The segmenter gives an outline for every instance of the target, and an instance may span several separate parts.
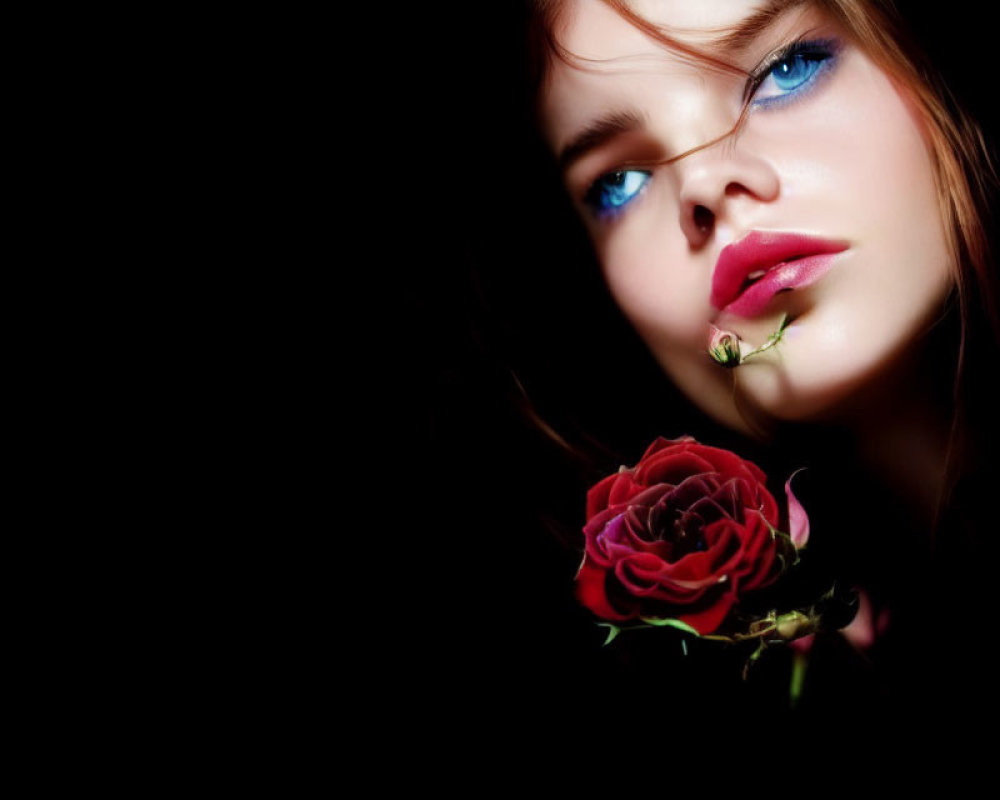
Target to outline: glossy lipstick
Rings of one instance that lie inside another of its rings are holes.
[[[720,253],[712,278],[711,303],[718,310],[749,318],[760,314],[776,293],[782,289],[808,286],[817,281],[832,267],[836,254],[848,249],[848,244],[842,241],[827,240],[802,234],[764,231],[752,231],[740,240],[725,247]],[[760,272],[765,273],[756,279],[749,276]]]

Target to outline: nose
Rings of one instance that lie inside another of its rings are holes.
[[[761,156],[727,140],[687,156],[677,163],[681,172],[680,193],[680,225],[691,246],[696,248],[705,244],[711,237],[719,220],[737,222],[732,217],[736,206],[748,202],[770,202],[776,200],[780,192],[780,181],[774,166]]]

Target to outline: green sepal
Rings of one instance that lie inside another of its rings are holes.
[[[709,354],[714,361],[721,366],[728,368],[732,368],[740,365],[742,360],[738,351],[734,352],[721,347],[717,347],[709,349]]]
[[[762,640],[754,652],[749,657],[745,663],[742,672],[742,678],[745,682],[748,678],[749,670],[753,663],[759,660],[766,649],[766,642]]]
[[[769,530],[772,540],[777,540],[780,536],[787,544],[792,546],[796,558],[788,565],[785,559],[779,554],[779,558],[781,558],[783,563],[782,569],[783,573],[787,567],[796,565],[800,563],[799,552],[805,549],[805,546],[799,548],[795,548],[792,542],[791,535],[774,527],[769,521],[761,509],[754,509],[759,515]]]
[[[702,635],[696,629],[680,620],[673,618],[655,618],[639,617],[642,621],[650,625],[659,627],[666,626],[672,627],[699,637]]]
[[[606,646],[612,642],[617,636],[621,632],[621,628],[611,623],[596,623],[601,627],[606,627],[609,629],[607,639],[603,642],[602,646]]]
[[[757,512],[768,528],[773,540],[778,536],[782,536],[786,538],[790,541],[790,535],[779,530],[772,525],[764,514],[762,509],[752,509]]]
[[[824,594],[820,596],[819,601],[820,602],[832,599],[835,595],[836,591],[836,582],[834,582],[829,589]]]

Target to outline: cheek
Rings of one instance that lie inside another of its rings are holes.
[[[834,93],[800,129],[800,137],[789,143],[783,154],[786,210],[808,212],[809,222],[822,230],[852,239],[852,267],[831,274],[825,286],[829,302],[841,303],[839,317],[853,319],[855,338],[877,330],[901,339],[912,332],[952,284],[953,262],[940,209],[934,166],[919,117],[885,75],[864,62],[854,61]]]
[[[695,268],[677,224],[672,231],[666,220],[676,217],[659,202],[656,207],[644,209],[642,214],[623,220],[627,226],[617,231],[612,243],[599,250],[605,281],[612,296],[624,315],[652,349],[699,347],[705,335],[705,324],[709,314],[710,274]]]
[[[842,194],[858,198],[851,212],[861,247],[859,251],[869,267],[859,290],[861,305],[866,305],[865,296],[883,312],[867,321],[876,328],[881,321],[897,327],[898,334],[921,321],[951,283],[953,263],[942,218],[934,167],[918,117],[882,74],[877,75],[864,116],[856,121],[866,134],[841,163]]]
[[[875,235],[879,233],[917,235],[916,244],[940,237],[942,232],[932,160],[917,121],[907,106],[883,76],[881,91],[872,90],[868,102],[857,109],[853,126],[856,142],[851,146],[842,148],[839,169],[845,183],[844,189],[857,199],[856,212],[864,234]]]
[[[713,312],[709,302],[711,272],[691,258],[681,230],[671,231],[661,220],[675,218],[677,212],[657,210],[665,216],[657,218],[655,211],[628,221],[631,228],[621,230],[613,245],[599,250],[606,283],[616,303],[673,384],[696,406],[726,426],[749,432],[733,404],[732,375],[713,364],[707,354],[708,320]]]
[[[785,375],[746,372],[746,385],[756,401],[780,418],[793,420],[831,413],[842,399],[867,381],[880,375],[937,317],[952,282],[954,264],[940,210],[934,167],[921,126],[910,108],[881,73],[872,73],[844,83],[851,89],[822,117],[802,126],[806,134],[787,149],[786,179],[786,209],[809,210],[808,221],[825,232],[851,239],[851,256],[816,288],[817,303],[799,329],[791,331],[783,356]]]

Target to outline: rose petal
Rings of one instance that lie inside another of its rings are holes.
[[[611,485],[608,500],[609,506],[620,505],[627,504],[646,487],[640,484],[635,481],[630,473],[621,473],[618,477],[619,479]]]
[[[712,472],[688,476],[676,486],[672,493],[672,498],[677,507],[688,508],[703,500],[716,494],[719,476]]]
[[[745,592],[762,587],[774,581],[780,575],[780,570],[775,569],[776,551],[773,540],[771,540],[770,533],[765,532],[766,541],[756,541],[744,552],[745,568],[733,574],[741,578],[740,585]]]
[[[650,506],[654,505],[667,495],[671,495],[675,492],[676,488],[668,484],[658,484],[647,488],[643,488],[628,501],[630,505]]]
[[[801,468],[790,476],[785,485],[788,507],[790,534],[792,542],[796,549],[800,549],[805,546],[808,540],[810,531],[808,515],[791,490],[791,482],[794,477],[805,468]]]
[[[608,507],[608,500],[612,485],[618,478],[619,474],[612,474],[603,479],[592,487],[587,494],[586,517],[589,520],[598,513]]]
[[[750,462],[744,460],[731,451],[699,444],[698,453],[715,465],[717,471],[728,476],[747,477],[757,483],[766,484],[766,476],[760,468]],[[749,472],[749,477],[745,474]]]
[[[596,524],[610,512],[604,512],[585,526],[584,530],[585,538],[585,551],[590,562],[599,567],[610,567],[614,562],[614,558],[609,548],[622,537],[621,529],[624,524],[624,513],[620,512],[608,518],[600,525]]]
[[[647,449],[641,458],[640,463],[647,460],[649,457],[662,450],[669,447],[676,447],[686,449],[686,445],[696,441],[691,435],[684,435],[677,439],[671,440],[664,437],[658,437]]]
[[[672,452],[664,452],[647,462],[637,465],[635,476],[637,481],[649,485],[656,483],[664,483],[677,484],[691,476],[714,471],[712,463],[700,457],[698,453],[686,450]]]
[[[677,615],[677,618],[696,629],[700,634],[705,635],[712,633],[720,626],[734,604],[735,598],[733,592],[727,592],[719,597],[717,601],[707,608],[698,612]]]
[[[666,602],[680,607],[693,605],[709,590],[714,589],[719,582],[715,575],[700,581],[673,580],[666,564],[655,558],[636,554],[615,564],[614,577],[631,596]]]
[[[708,546],[707,554],[712,558],[712,573],[718,577],[733,574],[746,558],[743,541],[747,536],[746,529],[729,519],[722,519],[706,527],[703,533]]]
[[[605,582],[607,574],[605,570],[594,566],[585,558],[576,577],[576,596],[579,602],[601,618],[619,621],[632,618],[635,614],[630,615],[621,613],[611,605],[607,597]]]

